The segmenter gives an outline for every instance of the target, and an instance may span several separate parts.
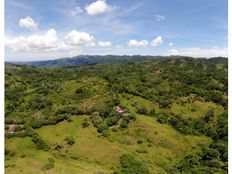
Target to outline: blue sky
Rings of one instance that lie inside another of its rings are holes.
[[[52,59],[64,57],[69,57],[82,54],[87,54],[92,55],[96,54],[101,55],[111,54],[122,55],[128,54],[129,55],[137,54],[146,55],[182,55],[200,57],[227,56],[227,34],[228,30],[227,23],[228,19],[227,14],[227,0],[123,0],[41,0],[37,1],[25,0],[7,0],[5,3],[5,34],[6,56],[6,61],[18,61],[39,60]]]

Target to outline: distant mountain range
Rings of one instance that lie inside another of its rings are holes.
[[[63,58],[52,60],[37,61],[19,62],[5,62],[7,63],[19,65],[26,65],[38,67],[66,67],[80,65],[88,65],[99,64],[118,63],[128,63],[135,62],[150,61],[155,59],[159,59],[174,58],[174,59],[181,58],[190,58],[192,57],[174,56],[150,56],[132,55],[134,56],[124,55],[120,56],[116,55],[107,55],[103,56],[97,55],[79,55],[81,56],[77,56],[69,58]]]

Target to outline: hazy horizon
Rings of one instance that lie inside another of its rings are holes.
[[[44,61],[52,61],[56,60],[65,59],[80,58],[82,56],[104,56],[102,57],[107,56],[132,56],[130,57],[135,56],[140,56],[144,57],[148,56],[155,57],[179,57],[177,56],[183,57],[187,57],[196,59],[200,59],[204,58],[206,59],[219,58],[217,57],[228,59],[228,57],[219,56],[211,57],[194,57],[190,56],[174,55],[117,55],[113,54],[109,55],[111,54],[105,55],[89,55],[85,54],[87,55],[79,55],[67,57],[62,57],[54,58],[46,59],[30,60],[20,61],[14,60],[10,61],[12,60],[5,60],[6,63],[10,63],[23,62],[35,62],[39,61],[37,62]]]

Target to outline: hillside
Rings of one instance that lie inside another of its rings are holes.
[[[88,65],[101,64],[120,63],[130,63],[135,62],[150,61],[160,59],[177,59],[181,57],[182,56],[147,56],[135,55],[131,56],[125,55],[121,56],[113,55],[107,55],[103,56],[97,55],[79,55],[81,56],[77,56],[69,58],[63,58],[52,60],[36,61],[16,62],[8,62],[10,63],[18,65],[28,65],[38,67],[65,67],[81,65]],[[226,59],[224,58],[214,58],[219,60],[222,59]],[[184,57],[187,58],[192,59],[189,57]]]
[[[140,61],[123,63],[107,61],[106,65],[103,61],[95,63],[86,63],[95,65],[87,65],[59,68],[57,64],[49,64],[52,68],[26,66],[6,64],[5,69],[5,135],[6,139],[5,154],[5,169],[7,174],[28,173],[55,174],[70,173],[97,174],[128,174],[199,173],[227,173],[228,163],[228,83],[228,60],[223,58],[205,59],[179,58],[163,58],[152,60]],[[43,66],[49,66],[46,62]]]

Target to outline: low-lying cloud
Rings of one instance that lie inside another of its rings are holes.
[[[112,45],[112,43],[111,42],[107,42],[99,41],[98,44],[100,47],[111,47]]]
[[[203,57],[207,58],[214,57],[227,57],[228,55],[228,49],[226,48],[213,48],[209,49],[195,48],[187,48],[183,49],[172,49],[168,50],[170,56],[171,55],[179,55],[184,56],[199,57]]]
[[[66,34],[65,38],[64,39],[60,39],[57,35],[57,33],[55,29],[50,29],[43,35],[38,35],[36,34],[25,37],[26,36],[21,36],[14,38],[6,38],[5,41],[5,45],[10,48],[14,51],[54,51],[63,50],[78,49],[78,46],[83,45],[90,46],[95,44],[94,40],[95,40],[93,36],[92,36],[88,33],[83,32],[79,32],[75,30],[73,30]]]
[[[140,41],[134,40],[129,40],[128,45],[130,47],[144,47],[148,45],[150,43],[146,40],[142,40]]]
[[[30,36],[24,37],[26,36],[20,36],[12,39],[8,38],[6,38],[5,42],[6,46],[12,49],[14,50],[12,51],[30,51],[37,50],[50,51],[54,51],[62,49],[65,49],[66,47],[65,43],[57,37],[57,33],[56,30],[52,29],[50,29],[43,35],[37,35],[35,34]]]

